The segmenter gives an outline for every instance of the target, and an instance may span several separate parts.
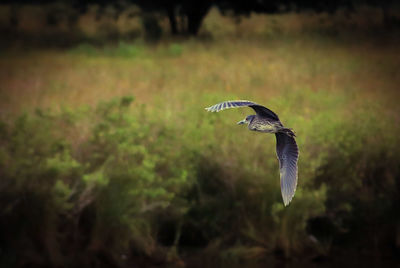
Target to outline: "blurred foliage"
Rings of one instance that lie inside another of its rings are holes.
[[[76,265],[95,266],[125,266],[128,259],[145,257],[167,261],[177,261],[186,248],[204,249],[205,255],[231,259],[253,259],[280,252],[287,258],[302,254],[311,256],[328,255],[332,244],[348,239],[346,245],[354,245],[351,239],[358,241],[373,239],[377,246],[384,246],[392,238],[387,234],[398,224],[399,166],[395,155],[399,155],[398,126],[392,126],[390,120],[369,112],[372,107],[360,106],[350,117],[334,110],[345,103],[344,98],[305,90],[286,98],[276,98],[275,102],[300,103],[306,100],[313,107],[321,107],[320,112],[308,118],[296,114],[288,123],[297,122],[298,143],[301,151],[299,188],[291,205],[285,209],[281,201],[273,138],[259,135],[238,142],[236,135],[222,134],[218,129],[229,123],[224,118],[197,110],[186,116],[199,119],[197,124],[173,124],[169,121],[161,121],[143,106],[131,106],[133,97],[124,97],[99,103],[96,108],[65,109],[57,113],[46,110],[37,110],[32,114],[24,114],[14,120],[3,121],[0,125],[1,214],[0,229],[1,264],[20,267],[30,265],[67,267]],[[260,141],[266,144],[264,149],[254,151]],[[290,118],[284,111],[281,117]],[[239,150],[247,145],[249,150]],[[382,230],[382,224],[390,226]],[[380,131],[391,128],[390,132]]]
[[[93,1],[89,6],[87,1],[77,1],[76,5],[81,5],[81,10],[74,8],[71,1],[56,1],[32,2],[6,0],[0,7],[0,31],[4,37],[0,40],[1,51],[21,47],[28,49],[51,46],[61,48],[78,46],[82,43],[105,45],[111,42],[118,43],[119,41],[130,42],[140,41],[153,44],[161,43],[166,39],[182,40],[194,35],[203,40],[214,40],[222,37],[237,38],[257,36],[269,40],[294,34],[311,35],[315,37],[352,37],[357,39],[363,35],[372,35],[377,39],[394,31],[398,34],[399,17],[399,5],[394,1],[385,1],[381,4],[377,1],[299,1],[298,11],[305,8],[306,12],[294,12],[297,6],[287,3],[270,3],[273,10],[254,12],[257,8],[252,1],[238,6],[220,2],[213,6],[210,1],[193,2],[187,1],[184,8],[179,1],[142,2],[142,7],[127,2],[121,6],[116,2]],[[349,9],[349,5],[354,7]]]
[[[167,165],[169,155],[158,154],[159,149],[168,150],[168,145],[162,137],[170,134],[162,128],[153,128],[149,125],[143,126],[138,118],[129,115],[127,111],[133,98],[125,97],[108,102],[99,104],[95,110],[72,111],[68,110],[56,115],[46,111],[39,110],[33,115],[23,115],[12,124],[2,123],[1,134],[2,138],[0,160],[2,183],[1,187],[2,195],[1,207],[2,213],[2,249],[11,251],[2,253],[3,262],[9,261],[6,257],[19,255],[15,260],[20,266],[33,261],[37,264],[66,265],[72,256],[82,250],[82,256],[91,252],[102,252],[106,255],[126,252],[133,242],[135,249],[142,253],[150,254],[155,247],[154,234],[157,221],[152,223],[154,215],[157,211],[170,209],[181,215],[186,207],[184,202],[179,196],[183,188],[189,187],[188,176],[189,172],[175,159],[173,167]],[[85,131],[88,137],[73,146],[74,139],[81,131]],[[66,248],[70,251],[64,256]],[[160,139],[153,139],[156,134]],[[81,124],[87,121],[88,125]]]

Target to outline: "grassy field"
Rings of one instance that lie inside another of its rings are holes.
[[[308,14],[292,14],[277,16],[266,16],[256,15],[243,19],[238,23],[228,17],[222,17],[214,9],[204,22],[200,40],[192,40],[179,42],[165,41],[158,45],[149,46],[139,40],[128,43],[123,42],[99,48],[84,43],[68,50],[49,49],[36,51],[27,47],[25,53],[20,50],[5,50],[1,56],[1,86],[3,111],[19,111],[31,107],[59,107],[61,98],[65,105],[95,104],[100,100],[104,100],[114,96],[135,95],[138,102],[161,107],[154,96],[160,97],[187,94],[199,101],[200,106],[205,104],[203,96],[228,92],[235,97],[254,97],[265,101],[276,94],[306,90],[355,94],[359,100],[373,100],[377,97],[383,101],[393,100],[393,93],[397,92],[399,59],[397,31],[385,31],[380,22],[381,15],[377,10],[366,9],[351,16],[340,13],[336,16]],[[82,27],[101,27],[96,31],[101,31],[104,22],[95,23],[89,19]],[[23,21],[19,27],[23,30],[33,24],[28,20],[26,28]],[[374,19],[368,20],[364,18],[373,15]],[[164,20],[161,25],[167,31]],[[108,28],[118,27],[118,23]],[[22,94],[27,98],[21,99]]]
[[[351,101],[351,105],[362,102],[379,101],[387,108],[396,107],[392,102],[397,93],[399,56],[396,46],[392,44],[369,44],[367,40],[349,44],[329,38],[286,38],[268,41],[227,40],[223,41],[201,42],[191,41],[148,47],[142,44],[128,44],[122,43],[116,47],[100,49],[85,44],[68,51],[49,50],[31,51],[26,53],[12,52],[1,56],[1,100],[2,112],[18,112],[35,107],[46,107],[59,108],[63,105],[67,106],[92,105],[115,96],[136,95],[138,103],[171,111],[182,105],[182,97],[190,101],[196,99],[198,108],[209,104],[212,95],[258,99],[263,103],[268,103],[269,99],[281,95],[298,93],[304,91],[344,94]]]
[[[118,254],[137,255],[152,256],[165,255],[167,260],[177,260],[187,246],[202,248],[207,255],[223,258],[260,258],[281,249],[286,257],[328,255],[337,237],[357,237],[356,241],[345,240],[346,245],[377,243],[385,249],[390,243],[387,234],[398,226],[399,218],[393,211],[398,201],[400,110],[399,104],[400,66],[399,40],[393,32],[374,30],[372,37],[365,27],[357,26],[341,31],[343,25],[331,25],[329,18],[319,17],[312,23],[300,15],[254,16],[235,25],[214,12],[205,20],[202,38],[187,40],[165,40],[154,46],[139,40],[97,47],[84,43],[68,49],[11,49],[0,54],[0,135],[0,169],[6,181],[3,188],[9,201],[20,205],[20,195],[28,195],[43,212],[39,217],[29,214],[26,208],[1,203],[6,216],[18,222],[13,213],[27,217],[36,217],[34,226],[47,226],[10,230],[19,234],[20,242],[5,244],[10,256],[2,263],[13,263],[13,247],[20,248],[29,263],[65,263],[65,255],[60,254],[66,246],[82,252],[108,252],[112,259],[119,259]],[[275,137],[253,133],[235,124],[251,112],[248,108],[209,114],[203,108],[228,99],[248,99],[267,106],[278,114],[285,125],[295,129],[300,150],[298,189],[291,205],[284,209],[280,196],[278,164],[275,155]],[[320,237],[310,226],[310,221],[320,218],[331,219],[338,233],[323,233]],[[67,232],[80,234],[82,225],[90,230],[87,244],[68,243]],[[62,216],[79,227],[62,230],[63,238],[57,239]],[[372,240],[358,240],[358,226]],[[41,245],[30,248],[24,244],[27,239]],[[314,245],[308,237],[311,233],[319,241]],[[84,222],[76,221],[72,215],[80,215]],[[35,238],[35,228],[43,235]],[[378,228],[383,221],[387,228]],[[91,222],[90,215],[97,215]]]

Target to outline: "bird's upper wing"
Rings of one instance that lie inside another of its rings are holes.
[[[244,100],[233,100],[231,101],[227,101],[219,103],[209,107],[205,108],[207,111],[214,112],[218,112],[229,108],[246,107],[250,107],[255,110],[255,111],[258,115],[270,118],[274,120],[279,120],[278,116],[272,111],[269,109],[263,106],[250,101]]]
[[[298,175],[297,163],[298,159],[299,151],[296,142],[294,138],[289,136],[284,133],[276,133],[277,146],[276,146],[277,156],[279,160],[280,172],[280,177],[281,191],[285,207],[289,204],[293,197],[295,193],[297,185]]]

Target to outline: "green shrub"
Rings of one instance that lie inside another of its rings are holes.
[[[379,229],[384,224],[394,229],[399,219],[396,211],[398,188],[396,179],[400,173],[397,159],[399,144],[396,134],[400,130],[391,124],[390,115],[385,120],[372,112],[380,109],[379,105],[359,105],[351,116],[343,115],[347,102],[343,96],[305,90],[271,101],[271,106],[291,107],[313,107],[314,111],[288,116],[289,110],[282,111],[281,118],[287,118],[286,125],[295,128],[300,151],[298,191],[289,207],[283,207],[280,191],[278,164],[275,154],[275,138],[271,135],[263,135],[247,131],[229,131],[239,111],[228,113],[224,117],[188,107],[178,111],[174,118],[157,115],[158,111],[132,105],[133,97],[123,97],[100,103],[95,108],[65,109],[58,113],[40,110],[0,124],[1,222],[0,227],[1,264],[10,266],[45,265],[65,267],[101,263],[106,259],[120,266],[124,265],[123,255],[133,259],[139,256],[159,258],[165,261],[175,261],[186,247],[204,249],[207,255],[236,260],[260,258],[282,251],[287,258],[309,252],[327,255],[337,238],[371,242],[386,245],[389,229]],[[315,223],[327,222],[327,230]],[[392,129],[389,134],[382,129]],[[371,235],[360,239],[366,233]]]
[[[65,256],[61,253],[71,247],[76,253],[83,251],[105,252],[109,250],[111,256],[117,252],[127,252],[130,245],[135,240],[136,251],[149,255],[155,250],[155,237],[157,222],[153,224],[151,213],[169,208],[183,187],[188,184],[186,170],[178,165],[169,167],[164,164],[167,160],[153,149],[158,147],[157,143],[150,144],[151,135],[149,126],[143,126],[136,117],[127,112],[133,98],[125,97],[101,104],[94,110],[74,113],[67,110],[60,114],[52,114],[39,111],[34,115],[24,115],[17,119],[15,124],[2,123],[1,132],[2,138],[0,160],[3,181],[2,186],[3,197],[1,206],[9,223],[15,222],[15,226],[3,223],[2,235],[7,236],[10,232],[17,238],[10,244],[2,245],[14,255],[18,252],[27,263],[36,262],[36,257],[40,260],[39,264],[60,265],[72,256]],[[72,134],[82,126],[82,122],[89,123],[88,135],[76,148],[72,147]],[[67,242],[65,236],[85,236],[87,241],[83,244],[78,241]],[[59,228],[69,223],[72,227],[67,228],[60,235]],[[186,206],[181,201],[173,209]],[[82,234],[80,228],[86,229],[87,233]],[[18,223],[23,218],[25,223]],[[35,258],[29,259],[30,253]]]

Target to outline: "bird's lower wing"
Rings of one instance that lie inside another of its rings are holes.
[[[295,193],[297,185],[298,177],[298,171],[297,164],[299,152],[296,142],[294,138],[289,136],[284,133],[275,133],[276,137],[277,143],[276,147],[277,155],[279,161],[280,171],[280,177],[281,191],[285,207],[289,204],[293,197]]]
[[[244,100],[234,100],[232,101],[228,101],[222,102],[206,108],[205,109],[210,112],[218,112],[227,109],[231,108],[246,107],[252,105],[256,105],[255,103],[250,101]]]

